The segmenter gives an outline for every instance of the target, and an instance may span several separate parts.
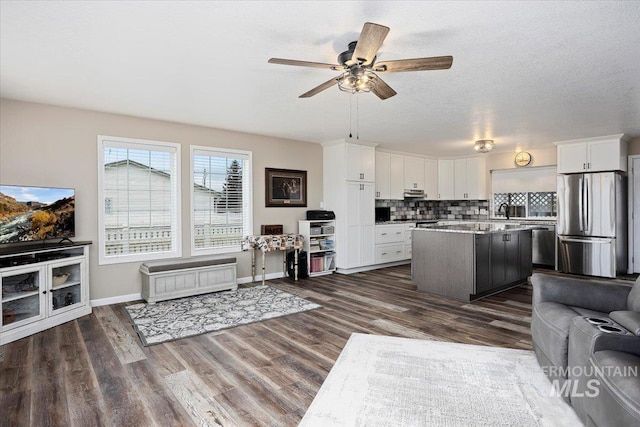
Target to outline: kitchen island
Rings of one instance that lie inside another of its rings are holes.
[[[418,290],[467,302],[508,288],[524,282],[532,271],[532,230],[537,226],[489,222],[481,223],[461,223],[445,225],[431,225],[421,228],[412,228],[412,279]]]

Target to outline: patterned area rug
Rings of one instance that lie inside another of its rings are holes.
[[[560,397],[551,395],[552,386],[539,366],[532,351],[360,334],[353,333],[312,403],[299,426],[477,426],[578,426],[582,425],[572,408]]]
[[[265,285],[214,293],[150,304],[142,303],[125,307],[142,342],[146,346],[255,322],[319,308],[322,306],[296,296]]]

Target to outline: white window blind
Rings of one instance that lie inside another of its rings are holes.
[[[181,256],[180,227],[179,144],[102,136],[98,136],[99,167],[99,191],[100,263],[105,264],[121,262],[128,262]]]
[[[495,170],[491,172],[492,188],[492,193],[556,192],[556,182],[557,170],[555,166],[549,167],[523,168],[501,170]]]
[[[251,153],[246,151],[220,149],[204,147],[191,147],[191,162],[192,250],[193,254],[221,253],[241,250],[241,243],[244,237],[252,233],[252,215],[251,202],[252,198],[251,177]]]

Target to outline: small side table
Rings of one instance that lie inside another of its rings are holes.
[[[246,236],[242,244],[242,250],[252,250],[252,282],[255,281],[256,263],[255,251],[259,249],[262,253],[262,284],[265,284],[266,269],[265,268],[265,254],[270,251],[279,250],[283,251],[283,274],[286,275],[287,267],[286,255],[288,250],[292,249],[295,251],[294,256],[294,280],[298,281],[298,258],[299,250],[303,248],[304,238],[301,234],[283,234],[279,235],[258,235]]]

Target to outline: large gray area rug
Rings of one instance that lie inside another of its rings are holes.
[[[146,346],[264,320],[315,309],[321,306],[297,296],[265,285],[214,293],[150,304],[143,303],[131,305],[125,307],[142,342]]]
[[[465,426],[582,426],[573,409],[560,397],[551,395],[551,384],[544,375],[531,351],[361,334],[353,334],[347,343],[304,417],[300,426]]]

